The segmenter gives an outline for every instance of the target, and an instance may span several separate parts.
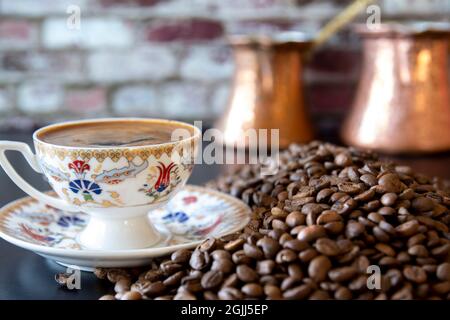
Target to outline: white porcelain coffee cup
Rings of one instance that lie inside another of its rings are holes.
[[[33,137],[36,154],[33,153],[28,145],[22,142],[8,141],[0,141],[0,164],[12,180],[25,192],[31,196],[53,207],[67,211],[88,213],[90,217],[88,224],[79,237],[80,244],[86,248],[102,250],[138,249],[152,246],[160,241],[161,236],[148,219],[148,212],[164,205],[184,186],[192,171],[195,156],[201,136],[201,131],[192,125],[182,122],[158,119],[130,118],[107,118],[60,123],[44,127],[34,132]],[[51,130],[91,123],[124,122],[144,122],[149,124],[166,125],[174,129],[171,140],[160,144],[137,146],[72,147],[52,144],[42,140],[43,134]],[[34,170],[45,175],[58,197],[54,197],[39,191],[26,182],[15,170],[4,154],[7,150],[20,151]]]

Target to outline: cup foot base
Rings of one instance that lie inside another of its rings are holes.
[[[91,217],[86,228],[78,235],[78,241],[80,245],[87,249],[98,250],[120,250],[141,249],[153,246],[159,242],[162,238],[161,234],[154,228],[147,215],[141,215],[136,217],[132,217],[125,219],[107,219],[94,216]]]

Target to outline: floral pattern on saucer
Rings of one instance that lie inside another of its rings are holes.
[[[151,211],[150,218],[161,231],[169,232],[172,236],[169,242],[163,245],[168,246],[182,244],[199,241],[208,237],[216,237],[225,235],[235,231],[242,226],[244,222],[249,220],[249,208],[238,201],[220,193],[200,187],[186,186],[163,208]],[[70,213],[51,207],[29,197],[26,197],[10,204],[0,210],[0,235],[5,234],[10,237],[32,244],[53,248],[83,250],[77,242],[77,236],[86,225],[89,218],[86,213]]]

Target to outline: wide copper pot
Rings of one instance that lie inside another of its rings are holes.
[[[361,25],[357,29],[363,40],[363,66],[359,85],[352,109],[344,125],[342,133],[343,140],[350,145],[378,150],[387,153],[423,153],[450,150],[450,108],[449,85],[449,44],[450,28],[446,25],[436,28],[426,24],[409,24],[411,25],[383,24],[374,30],[370,30]]]
[[[226,112],[217,125],[223,130],[225,144],[240,147],[249,147],[247,129],[279,129],[279,144],[281,148],[287,147],[291,142],[306,142],[314,138],[304,102],[303,83],[302,79],[303,67],[302,57],[311,46],[311,42],[300,35],[301,34],[281,34],[275,37],[267,36],[234,35],[229,38],[234,53],[235,67],[234,78]]]

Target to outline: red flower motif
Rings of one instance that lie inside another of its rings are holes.
[[[174,163],[170,163],[167,167],[161,162],[157,162],[160,164],[156,167],[159,171],[159,176],[156,183],[154,187],[156,191],[161,192],[163,191],[169,186],[170,182],[170,174],[175,165]]]
[[[69,169],[73,169],[76,173],[82,173],[85,171],[90,170],[90,168],[89,164],[85,163],[85,161],[80,160],[76,160],[74,161],[68,165]]]
[[[186,196],[188,197],[184,197],[183,200],[184,204],[187,205],[197,202],[197,197],[195,196]]]

